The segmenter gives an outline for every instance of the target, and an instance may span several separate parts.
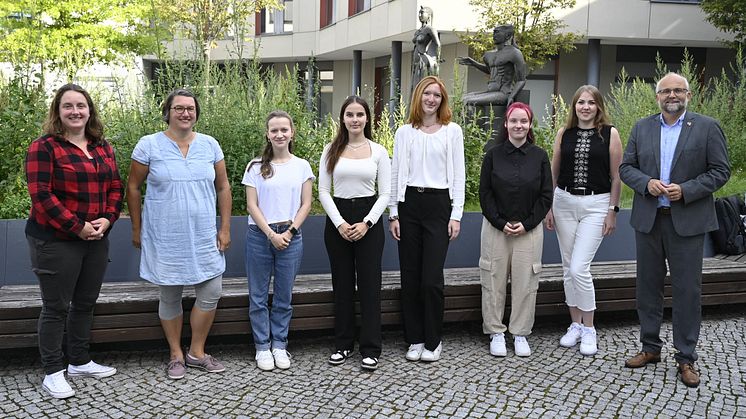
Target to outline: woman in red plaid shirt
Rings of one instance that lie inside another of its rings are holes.
[[[65,361],[62,349],[63,336],[67,324],[67,376],[107,377],[116,373],[117,369],[92,362],[89,353],[90,330],[93,318],[93,308],[98,297],[108,260],[108,233],[113,222],[120,216],[123,190],[112,147],[103,139],[103,128],[90,96],[82,87],[68,83],[57,91],[43,126],[43,135],[31,143],[26,159],[25,168],[32,207],[25,231],[29,243],[32,269],[38,278],[43,302],[38,325],[38,338],[41,361],[46,374],[42,386],[53,398],[69,398],[75,394],[65,378]]]

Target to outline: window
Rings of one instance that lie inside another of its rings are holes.
[[[371,5],[371,0],[348,0],[348,16],[352,16],[356,14],[370,9]]]
[[[320,28],[323,28],[332,24],[335,20],[335,12],[336,0],[320,0]]]
[[[255,30],[257,35],[266,34],[276,34],[289,33],[293,31],[293,17],[292,13],[293,5],[293,0],[285,0],[280,2],[284,7],[280,9],[273,9],[265,8],[256,14]]]

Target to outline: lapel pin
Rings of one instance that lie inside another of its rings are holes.
[[[692,125],[691,121],[688,121],[687,124],[687,126],[691,126]]]

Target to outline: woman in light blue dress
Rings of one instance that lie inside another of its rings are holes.
[[[221,372],[225,370],[222,364],[204,351],[205,342],[215,316],[216,307],[222,291],[222,275],[225,269],[224,251],[230,246],[231,194],[222,150],[215,138],[192,131],[201,113],[196,96],[187,90],[177,89],[170,94],[163,104],[163,120],[168,123],[168,130],[142,137],[133,151],[127,190],[127,199],[132,225],[133,246],[141,249],[140,277],[160,287],[159,315],[164,332],[170,347],[170,361],[167,367],[167,376],[172,379],[184,378],[187,366],[194,367],[210,372]],[[196,299],[190,315],[191,343],[186,357],[181,347],[181,334],[183,322],[182,293],[184,285],[195,285]],[[216,200],[220,213],[220,228],[216,229]],[[141,187],[147,179],[147,191],[143,205]]]

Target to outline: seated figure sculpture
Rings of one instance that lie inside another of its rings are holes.
[[[508,106],[514,102],[516,96],[523,88],[526,82],[526,76],[527,70],[525,61],[522,54],[515,44],[514,37],[514,29],[512,25],[502,25],[494,28],[493,39],[496,48],[486,52],[483,57],[484,64],[480,63],[469,57],[459,57],[458,62],[463,65],[471,66],[489,75],[489,79],[486,91],[466,93],[463,97],[463,101],[466,105],[475,106],[493,105]]]

